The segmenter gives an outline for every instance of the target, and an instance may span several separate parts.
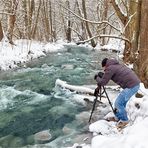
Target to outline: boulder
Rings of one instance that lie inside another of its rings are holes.
[[[65,125],[62,130],[65,135],[68,134],[70,134],[75,131],[74,130],[72,127],[71,128],[69,124],[65,124]]]
[[[50,141],[52,137],[49,131],[50,130],[43,130],[45,131],[41,131],[35,134],[34,137],[35,143],[41,144],[46,143]]]

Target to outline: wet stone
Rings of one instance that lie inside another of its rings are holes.
[[[78,146],[75,148],[82,148],[82,146]]]
[[[34,137],[35,143],[42,144],[48,142],[49,142],[52,137],[49,131],[50,130],[44,130],[46,131],[42,131],[35,134]]]

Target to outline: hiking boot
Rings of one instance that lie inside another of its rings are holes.
[[[123,128],[130,122],[126,121],[119,121],[117,124],[117,128]]]
[[[115,117],[107,117],[105,120],[109,121],[107,122],[113,121],[114,122],[118,122],[119,120]]]

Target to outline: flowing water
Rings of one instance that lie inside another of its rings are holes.
[[[52,137],[48,143],[51,143],[51,147],[56,148],[60,147],[55,145],[61,140],[63,141],[63,145],[67,143],[73,142],[67,138],[64,142],[65,137],[73,137],[75,135],[71,133],[76,133],[82,130],[84,125],[81,125],[81,123],[76,121],[75,116],[81,112],[87,110],[86,106],[71,99],[72,95],[71,91],[61,90],[56,88],[55,85],[56,80],[59,79],[65,81],[69,84],[74,85],[90,85],[95,84],[93,77],[96,72],[101,69],[100,65],[100,61],[107,55],[113,57],[116,55],[110,52],[96,51],[90,50],[85,47],[69,46],[64,46],[67,48],[67,52],[61,53],[56,53],[50,54],[44,57],[34,60],[30,63],[28,63],[26,68],[21,68],[13,71],[1,72],[0,77],[0,146],[3,148],[9,148],[24,147],[28,145],[32,146],[38,143],[34,140],[34,134],[45,130],[49,130]],[[68,132],[63,133],[63,128],[67,125]],[[63,146],[61,144],[60,148]]]

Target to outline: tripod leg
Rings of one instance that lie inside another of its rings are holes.
[[[115,112],[112,105],[107,93],[104,86],[102,86],[105,94],[107,98],[111,108],[114,114],[115,114]]]
[[[101,90],[101,86],[99,90],[100,98],[100,102],[101,100],[102,95],[101,97],[102,94],[101,93],[102,88]]]

